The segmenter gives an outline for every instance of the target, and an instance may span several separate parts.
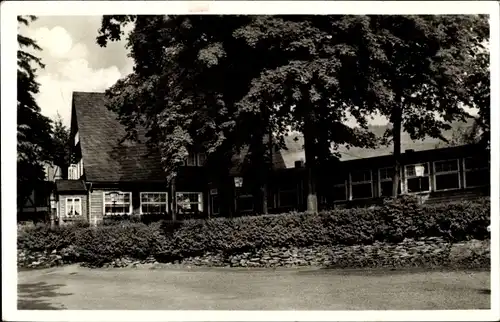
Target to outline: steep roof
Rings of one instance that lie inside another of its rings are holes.
[[[107,109],[105,93],[88,92],[73,92],[73,107],[75,111],[86,178],[87,181],[121,182],[140,181],[164,181],[165,175],[161,165],[161,158],[158,152],[147,148],[144,129],[138,129],[138,142],[126,141],[120,144],[120,140],[126,135],[125,127],[119,122],[115,113]],[[275,168],[286,168],[282,155],[278,151],[273,157]],[[240,170],[237,161],[235,167],[230,171],[234,174]]]
[[[146,147],[144,133],[139,133],[139,142],[120,142],[126,135],[125,127],[119,122],[115,113],[107,109],[105,93],[85,92],[73,92],[73,108],[75,109],[85,172],[87,181],[105,181],[116,182],[139,181],[161,181],[165,176],[160,163],[160,155]]]
[[[244,166],[244,159],[248,153],[248,147],[244,147],[241,151],[239,155],[233,156],[232,160],[234,165],[230,172],[231,175],[238,175],[241,171]],[[272,161],[274,170],[285,169],[287,168],[281,151],[274,151]],[[264,144],[267,144],[268,140],[268,137],[264,137]]]
[[[81,180],[71,180],[59,179],[55,181],[56,185],[56,189],[58,193],[65,192],[85,192],[86,190],[85,183]]]
[[[339,146],[336,152],[340,153],[340,161],[347,161],[393,155],[393,145],[388,146],[380,146],[374,149],[362,148],[356,147],[348,148],[344,146]],[[418,151],[433,150],[442,147],[443,142],[439,139],[427,138],[422,141],[413,141],[407,133],[403,133],[402,138],[401,151],[410,150]],[[303,138],[301,134],[299,134],[296,141],[290,138],[285,141],[289,151],[282,152],[287,167],[293,167],[294,162],[300,160],[305,160],[305,153],[303,147]]]

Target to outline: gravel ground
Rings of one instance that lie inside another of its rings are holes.
[[[405,270],[400,271],[374,270],[280,269],[221,269],[198,268],[186,269],[143,266],[137,268],[109,269],[90,269],[74,266],[69,266],[38,270],[23,270],[18,272],[18,309],[27,309],[156,310],[366,310],[392,310],[483,309],[490,309],[490,272],[485,270],[467,271],[439,271]]]

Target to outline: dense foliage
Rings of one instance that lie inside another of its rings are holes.
[[[208,252],[221,252],[229,255],[271,247],[300,247],[367,244],[371,244],[376,241],[399,242],[406,238],[431,237],[443,237],[451,242],[473,239],[489,239],[487,227],[490,223],[490,200],[421,206],[417,205],[414,200],[399,199],[385,203],[382,207],[334,210],[317,214],[286,214],[237,218],[233,219],[191,220],[174,224],[167,222],[150,224],[123,222],[108,226],[88,227],[84,225],[63,227],[53,230],[41,225],[31,228],[24,228],[18,232],[18,248],[26,251],[57,250],[70,249],[70,257],[77,261],[98,265],[126,256],[138,259],[154,256],[157,260],[166,262],[191,256],[203,255]]]
[[[26,198],[31,192],[36,183],[44,179],[44,161],[51,161],[52,141],[51,133],[52,135],[51,120],[41,114],[41,110],[35,100],[35,96],[39,91],[39,85],[36,80],[37,68],[45,68],[40,58],[36,57],[34,53],[41,50],[34,40],[20,34],[18,34],[17,67],[17,190],[18,204],[23,204]],[[37,18],[33,16],[26,17],[22,16],[18,16],[18,21],[19,25],[28,25]]]
[[[60,168],[63,173],[63,178],[67,177],[66,173],[69,166],[72,163],[70,159],[71,152],[70,131],[63,123],[61,116],[58,114],[53,125],[52,143],[53,145],[52,163]]]
[[[259,169],[256,174],[264,173],[266,149],[263,145],[263,136],[273,133],[277,144],[284,148],[284,138],[290,130],[303,133],[308,173],[308,210],[316,212],[314,168],[319,164],[335,157],[334,147],[339,144],[374,147],[378,141],[366,129],[367,119],[375,110],[388,118],[393,125],[386,137],[393,137],[396,169],[400,148],[400,133],[403,128],[414,140],[428,136],[442,138],[441,131],[448,128],[451,121],[465,117],[460,105],[476,106],[481,110],[480,119],[487,123],[489,93],[487,59],[489,55],[484,43],[488,36],[487,16],[467,15],[406,16],[400,15],[365,16],[361,15],[299,15],[287,16],[201,15],[196,16],[104,16],[97,41],[102,46],[122,38],[124,25],[134,24],[126,42],[135,63],[134,72],[114,85],[107,92],[110,98],[109,108],[117,112],[131,137],[136,136],[138,124],[149,129],[150,142],[161,149],[167,178],[172,178],[187,155],[187,148],[198,146],[208,151],[220,171],[229,170],[231,153],[246,145],[250,146],[253,166]],[[360,127],[348,127],[346,120],[353,116]],[[265,184],[265,178],[255,175],[257,185]],[[395,170],[395,188],[399,179]]]

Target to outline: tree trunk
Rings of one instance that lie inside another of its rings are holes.
[[[226,177],[222,178],[223,184],[222,182],[221,199],[221,211],[227,214],[227,217],[231,218],[234,216],[235,208],[235,191],[233,178],[227,173]]]
[[[177,218],[177,205],[176,186],[176,178],[174,177],[171,182],[171,187],[172,205],[172,221],[174,221],[175,222]]]
[[[307,171],[307,213],[317,213],[318,209],[318,205],[316,187],[315,169],[316,161],[315,163],[314,143],[314,139],[309,129],[306,128],[306,131],[304,131],[304,139],[305,159],[305,164]]]
[[[265,162],[264,155],[263,143],[262,142],[258,144],[261,146],[252,152],[257,154],[253,159],[252,170],[254,182],[255,185],[253,190],[254,198],[253,197],[256,212],[262,214],[268,214],[267,195],[267,163]]]
[[[394,149],[393,153],[394,159],[394,171],[393,178],[392,197],[396,198],[398,197],[400,182],[400,174],[401,164],[400,160],[401,156],[401,139],[402,117],[402,103],[398,100],[397,104],[393,111],[393,141]]]
[[[260,206],[261,214],[266,215],[268,214],[267,194],[267,185],[265,182],[260,188],[260,201],[261,199]]]
[[[269,165],[267,169],[268,171],[266,191],[266,196],[265,194],[266,202],[266,206],[269,207],[274,207],[274,204],[269,205],[269,204],[266,199],[275,195],[271,192],[270,183],[272,181],[270,181],[273,176],[273,155],[274,157],[273,141],[272,130],[270,126],[269,128],[268,153],[269,153],[268,159]],[[268,209],[266,209],[266,213],[268,213]]]

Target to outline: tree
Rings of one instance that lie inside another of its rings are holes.
[[[70,164],[71,147],[70,142],[70,130],[64,125],[61,117],[58,112],[53,128],[52,138],[53,142],[53,149],[52,160],[53,164],[61,168],[63,178],[67,178],[67,171]]]
[[[353,56],[352,35],[358,27],[357,17],[341,16],[212,16],[126,16],[104,17],[97,41],[104,46],[109,41],[121,39],[124,24],[136,22],[127,43],[135,63],[134,73],[119,82],[108,91],[111,101],[109,107],[118,113],[122,122],[127,125],[130,135],[134,137],[136,125],[141,124],[149,129],[150,142],[156,142],[162,153],[165,171],[169,177],[175,176],[176,169],[185,159],[187,146],[199,144],[210,153],[219,177],[226,178],[230,167],[232,154],[246,145],[250,146],[252,165],[261,170],[271,149],[264,148],[264,136],[272,133],[272,144],[284,148],[284,137],[289,130],[298,130],[305,134],[306,165],[309,170],[308,209],[313,212],[317,211],[314,171],[318,162],[330,159],[332,143],[340,144],[369,145],[374,137],[360,129],[350,128],[344,124],[349,112],[356,117],[362,126],[366,126],[365,118],[369,108],[361,108],[352,84],[361,88],[368,84],[360,73],[354,73],[359,67]],[[263,178],[257,176],[258,185],[263,186]]]
[[[18,204],[22,205],[27,197],[38,182],[44,180],[44,172],[43,163],[50,160],[52,146],[51,135],[51,123],[50,119],[42,115],[39,107],[36,102],[34,97],[39,91],[39,85],[36,81],[36,76],[37,68],[45,68],[40,59],[32,53],[41,49],[33,40],[18,33],[18,40],[17,63],[18,67],[17,76],[17,118],[18,122],[17,129],[17,164]],[[31,22],[37,18],[33,16],[26,17],[18,16],[18,23],[27,26]]]
[[[366,131],[366,116],[371,111],[369,106],[362,106],[353,85],[370,93],[361,73],[355,73],[359,69],[358,62],[352,59],[355,48],[351,37],[356,34],[360,20],[355,16],[260,16],[254,18],[251,23],[237,31],[234,35],[244,39],[253,50],[252,56],[256,56],[267,62],[259,76],[253,79],[251,89],[239,103],[244,110],[258,113],[272,102],[270,113],[274,131],[278,134],[279,141],[283,147],[283,137],[289,130],[302,132],[304,136],[304,146],[308,173],[307,186],[307,211],[317,213],[316,178],[315,172],[320,164],[328,161],[336,155],[332,153],[332,145],[342,144],[367,147],[375,145],[374,136]],[[351,128],[345,124],[349,114],[356,118],[362,128]]]
[[[469,116],[461,107],[471,102],[471,96],[475,96],[475,101],[486,108],[485,104],[477,101],[484,99],[484,92],[489,92],[489,84],[483,80],[487,74],[486,51],[480,60],[475,58],[479,49],[483,47],[482,43],[488,36],[488,22],[486,17],[471,15],[467,16],[435,16],[373,16],[365,17],[362,34],[358,49],[358,59],[365,68],[363,72],[369,80],[371,87],[376,88],[374,97],[360,92],[360,97],[388,118],[392,124],[392,128],[386,134],[387,139],[393,139],[395,168],[393,179],[393,197],[398,193],[401,147],[401,131],[406,130],[414,141],[428,136],[445,140],[441,131],[450,129],[450,123],[455,120],[464,120]],[[482,85],[481,98],[471,93],[476,91]],[[373,51],[371,55],[364,54],[369,48]]]
[[[468,73],[466,80],[466,98],[470,99],[465,104],[478,110],[478,114],[472,126],[470,136],[477,139],[477,143],[488,149],[490,144],[490,92],[491,94],[490,83],[489,52],[488,47],[489,45],[486,41],[477,46],[477,49],[470,52],[471,58]]]
[[[127,45],[135,62],[134,73],[125,79],[121,80],[107,92],[111,99],[109,107],[120,115],[122,123],[126,125],[131,138],[135,138],[138,125],[147,128],[152,147],[160,150],[167,180],[171,181],[175,178],[178,168],[188,155],[188,148],[208,151],[208,166],[213,168],[213,176],[222,180],[221,199],[226,212],[231,213],[233,199],[229,171],[232,165],[232,157],[242,146],[246,138],[236,135],[235,102],[243,87],[244,77],[249,68],[242,63],[243,57],[236,64],[222,64],[221,60],[228,56],[236,62],[238,58],[233,54],[232,48],[222,48],[221,43],[228,43],[232,32],[241,22],[233,16],[207,16],[193,17],[185,16],[167,17],[163,16],[103,17],[103,23],[98,40],[99,45],[106,45],[106,41],[120,39],[121,27],[130,22],[136,23],[129,37]]]

